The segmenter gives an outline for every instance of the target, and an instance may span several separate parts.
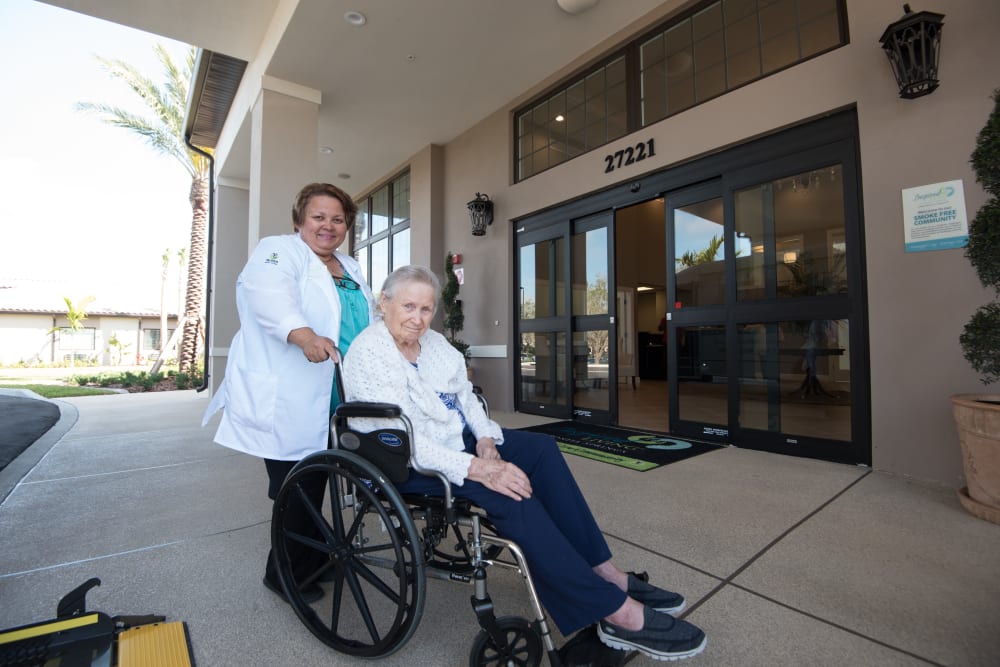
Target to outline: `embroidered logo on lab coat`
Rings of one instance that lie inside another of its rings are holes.
[[[272,252],[269,257],[265,258],[265,263],[267,264],[278,265],[278,252]]]

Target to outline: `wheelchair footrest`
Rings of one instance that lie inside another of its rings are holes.
[[[186,624],[180,621],[137,626],[120,632],[118,636],[118,667],[192,667],[193,663]]]

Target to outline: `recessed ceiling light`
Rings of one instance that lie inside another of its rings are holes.
[[[555,119],[558,122],[563,122],[565,119],[563,115],[561,114],[560,114],[556,116]]]
[[[328,146],[323,146],[319,148],[319,152],[322,154],[327,155],[334,153],[334,149],[332,147]]]
[[[556,0],[558,6],[564,11],[574,15],[582,13],[594,7],[598,2],[598,0]]]
[[[346,180],[350,179],[351,175],[347,173],[340,173],[336,176],[341,179]]]
[[[366,17],[362,12],[351,10],[344,14],[345,21],[354,26],[359,27],[365,25],[367,21]]]

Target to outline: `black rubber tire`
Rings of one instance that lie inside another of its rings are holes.
[[[426,590],[426,575],[419,535],[408,508],[393,485],[369,462],[354,453],[342,450],[329,450],[307,456],[289,473],[275,500],[272,521],[272,550],[280,583],[295,613],[316,637],[340,653],[366,658],[386,657],[401,648],[415,632],[423,610]],[[293,543],[314,551],[318,565],[311,573],[297,575],[288,550]],[[295,516],[312,518],[309,527],[319,538],[287,527]],[[309,603],[300,592],[324,581],[325,596]],[[325,484],[325,500],[310,499],[306,489],[317,484]],[[359,533],[364,536],[364,544],[358,544]]]
[[[519,617],[500,617],[497,621],[498,626],[505,635],[508,645],[508,650],[501,654],[487,632],[483,630],[478,634],[470,652],[470,667],[510,667],[514,665],[521,667],[537,667],[541,662],[544,652],[541,637],[531,622]]]

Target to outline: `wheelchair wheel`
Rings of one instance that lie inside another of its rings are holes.
[[[366,658],[382,657],[393,653],[406,643],[415,631],[424,607],[426,576],[419,536],[408,508],[393,485],[371,463],[353,453],[341,450],[329,450],[308,456],[291,471],[275,500],[272,522],[272,551],[281,584],[295,613],[315,636],[338,652]],[[325,594],[319,599],[308,603],[302,593],[322,582]]]
[[[470,652],[470,667],[537,667],[540,663],[544,652],[541,637],[532,624],[525,619],[517,617],[501,617],[496,621],[507,642],[507,650],[499,651],[489,634],[484,630],[479,633]]]

